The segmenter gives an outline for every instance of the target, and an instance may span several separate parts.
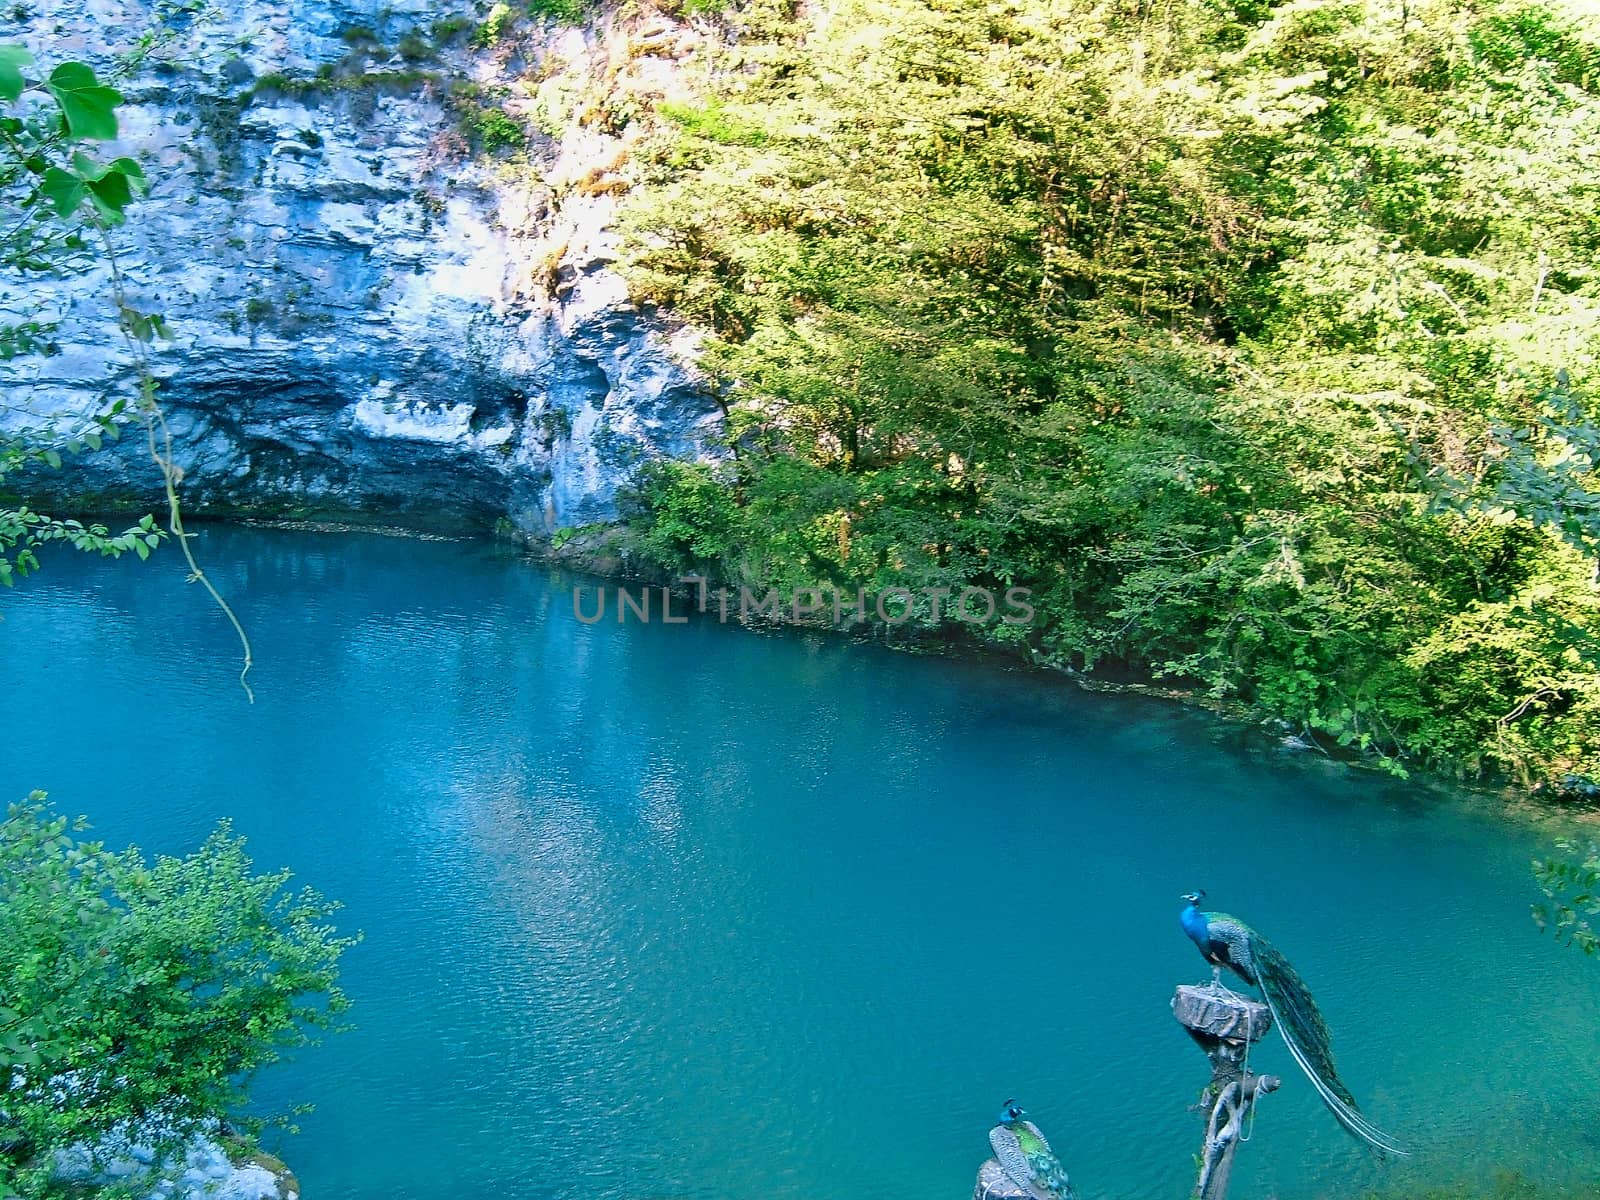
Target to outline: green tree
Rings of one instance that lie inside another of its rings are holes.
[[[1460,479],[1439,471],[1444,503],[1459,511],[1475,511],[1501,522],[1523,520],[1536,527],[1552,531],[1593,565],[1591,580],[1600,584],[1600,429],[1573,392],[1567,371],[1558,371],[1553,387],[1538,397],[1530,422],[1521,426],[1495,425],[1474,479]]]
[[[1238,701],[1387,762],[1533,779],[1600,768],[1600,595],[1594,587],[1594,436],[1580,400],[1600,384],[1593,212],[1600,197],[1588,150],[1600,137],[1600,43],[1559,7],[1516,0],[1264,4],[1065,7],[1034,0],[828,0],[800,11],[775,0],[751,0],[723,17],[733,31],[696,107],[675,99],[638,143],[630,276],[637,299],[675,310],[709,333],[703,364],[728,407],[737,463],[724,484],[733,508],[654,490],[636,520],[644,530],[669,517],[672,536],[645,545],[666,569],[685,567],[687,546],[723,546],[717,566],[731,583],[1031,587],[1040,619],[1027,635],[1035,654],[1088,671],[1112,661]],[[1444,480],[1463,480],[1465,502],[1439,503]]]
[[[51,1153],[73,1146],[96,1148],[115,1135],[168,1149],[220,1118],[236,1119],[252,1074],[336,1023],[348,1004],[336,983],[338,959],[355,939],[337,936],[328,920],[336,907],[309,889],[291,891],[288,871],[258,874],[225,823],[193,855],[148,861],[134,849],[118,852],[79,837],[85,824],[51,814],[37,793],[0,822],[0,1195],[7,1186],[30,1197],[52,1194]]]

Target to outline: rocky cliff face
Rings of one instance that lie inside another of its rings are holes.
[[[230,0],[210,14],[183,0],[37,0],[0,9],[0,41],[26,40],[45,64],[73,56],[103,68],[163,16],[174,36],[135,77],[123,81],[122,152],[140,158],[154,188],[116,240],[134,304],[166,315],[175,339],[155,352],[189,508],[378,516],[451,527],[508,520],[533,535],[611,518],[617,488],[645,457],[706,455],[719,426],[718,411],[690,368],[694,343],[631,307],[612,262],[618,191],[609,174],[626,136],[597,129],[579,94],[555,85],[604,67],[614,29],[538,26],[511,47],[473,33],[505,7],[421,0]],[[6,312],[60,320],[58,355],[0,364],[10,424],[67,426],[130,383],[129,358],[114,325],[105,266],[63,279],[0,280]],[[60,475],[78,497],[149,499],[160,487],[139,437],[130,436]],[[674,63],[666,51],[631,68],[644,87],[670,88]],[[525,139],[526,157],[514,164],[481,151],[507,139]],[[533,72],[552,86],[506,85]],[[656,41],[687,46],[668,28]]]

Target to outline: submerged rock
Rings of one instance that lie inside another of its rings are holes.
[[[475,25],[475,5],[424,0],[241,0],[183,28],[165,61],[120,86],[122,140],[96,153],[138,157],[154,187],[114,236],[133,305],[165,314],[175,340],[153,347],[153,361],[190,509],[398,517],[418,526],[484,526],[503,518],[532,535],[613,518],[616,491],[642,459],[710,455],[721,413],[692,370],[694,340],[635,309],[614,270],[616,188],[556,185],[552,178],[586,180],[585,157],[616,158],[615,140],[590,135],[575,112],[545,116],[561,137],[528,130],[531,164],[514,169],[469,158],[460,129],[460,89],[510,78],[516,69],[431,40],[448,16]],[[0,362],[0,386],[17,399],[0,422],[70,433],[110,395],[133,395],[131,357],[114,325],[109,266],[102,262],[67,278],[0,281],[6,318],[58,321],[55,355]],[[28,40],[43,64],[74,56],[103,69],[152,24],[156,0],[36,0],[20,25],[0,17],[0,40]],[[34,494],[83,503],[159,499],[160,481],[140,435],[29,482]],[[604,54],[601,31],[549,30],[547,51],[571,59]]]
[[[1557,785],[1557,794],[1562,799],[1589,801],[1600,800],[1600,782],[1579,774],[1567,773],[1560,778]]]

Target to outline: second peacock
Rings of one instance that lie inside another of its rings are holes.
[[[1267,939],[1243,922],[1227,914],[1203,911],[1204,890],[1183,896],[1186,905],[1181,914],[1181,926],[1214,969],[1214,983],[1219,980],[1222,967],[1228,968],[1250,985],[1259,987],[1292,1055],[1331,1112],[1347,1131],[1380,1151],[1404,1157],[1407,1152],[1391,1136],[1375,1128],[1360,1112],[1353,1096],[1336,1072],[1328,1028],[1304,981],[1287,960]]]
[[[1064,1169],[1041,1132],[1014,1099],[1008,1099],[1003,1106],[998,1123],[990,1132],[990,1143],[1002,1171],[1009,1180],[1035,1200],[1077,1200],[1077,1195]]]

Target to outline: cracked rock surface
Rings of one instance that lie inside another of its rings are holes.
[[[459,45],[437,49],[421,67],[389,47],[453,14],[475,21],[474,5],[414,0],[233,0],[210,19],[196,19],[135,78],[120,81],[122,141],[97,152],[137,156],[153,185],[115,241],[134,306],[164,314],[175,336],[153,353],[190,511],[362,516],[450,528],[481,528],[503,519],[532,536],[614,518],[616,493],[641,460],[714,456],[721,414],[693,371],[694,338],[636,310],[614,270],[616,193],[603,187],[551,190],[553,175],[602,175],[616,146],[570,121],[565,134],[530,131],[531,165],[515,169],[466,157],[448,97],[453,84],[504,77],[508,67]],[[114,323],[108,267],[95,262],[80,274],[0,279],[0,306],[11,319],[57,320],[57,355],[0,362],[4,426],[50,428],[65,438],[112,395],[133,395],[130,357]],[[44,64],[75,56],[103,70],[151,24],[154,0],[41,0],[23,25],[0,20],[0,41],[26,40]],[[160,480],[136,431],[60,473],[28,481],[35,496],[79,503],[156,499]],[[565,62],[604,52],[605,30],[549,28],[543,39]]]

